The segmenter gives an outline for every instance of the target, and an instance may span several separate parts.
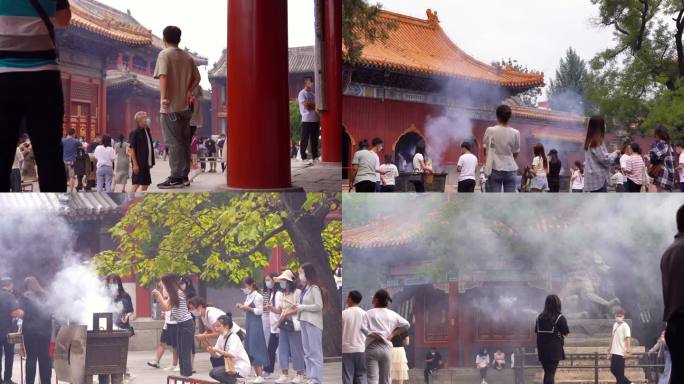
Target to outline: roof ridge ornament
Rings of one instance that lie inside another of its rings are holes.
[[[427,14],[428,22],[431,26],[436,27],[440,24],[440,21],[438,16],[437,11],[433,11],[432,9],[427,9],[426,14]]]

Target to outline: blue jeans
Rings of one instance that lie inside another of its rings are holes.
[[[291,332],[280,329],[278,351],[278,358],[281,369],[288,369],[290,358],[292,361],[292,367],[295,371],[300,372],[305,370],[306,366],[305,367],[304,354],[302,344],[302,334],[298,331]]]
[[[111,187],[113,175],[113,168],[108,166],[102,166],[97,168],[96,177],[97,175],[97,191],[100,192],[104,191],[111,192]]]
[[[499,193],[503,191],[503,192],[508,193],[512,193],[516,192],[516,171],[504,171],[492,170],[492,173],[489,178],[487,188],[487,192],[495,192]]]
[[[319,328],[305,321],[301,321],[302,335],[302,344],[304,352],[307,379],[311,380],[313,384],[322,384],[323,370],[322,336],[322,330]]]
[[[664,352],[665,359],[665,363],[664,370],[660,377],[659,378],[658,384],[669,384],[670,382],[671,371],[672,367],[672,363],[670,353],[667,349]]]

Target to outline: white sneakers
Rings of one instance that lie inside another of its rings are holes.
[[[263,377],[262,376],[258,376],[251,382],[254,383],[263,383],[265,382]]]
[[[176,369],[180,370],[179,369],[177,366],[168,366],[162,369],[165,371],[176,371]]]
[[[277,384],[286,384],[291,382],[288,376],[287,376],[283,374],[274,382]]]

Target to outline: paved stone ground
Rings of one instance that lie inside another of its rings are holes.
[[[307,192],[340,192],[341,168],[341,163],[318,163],[314,165],[310,165],[305,162],[294,160],[291,163],[292,180],[293,186],[302,188]],[[149,190],[151,192],[217,192],[226,191],[226,175],[221,173],[221,168],[218,163],[216,173],[202,173],[197,176],[190,187],[170,190],[160,190],[155,186],[166,179],[169,174],[169,166],[168,161],[157,160],[157,164],[152,170],[151,174],[153,183]],[[39,191],[38,183],[34,183],[34,191]],[[116,188],[116,192],[121,192],[121,185]],[[127,187],[127,191],[130,191],[130,178]]]
[[[154,351],[144,351],[142,352],[129,352],[128,359],[128,366],[129,370],[134,376],[133,380],[128,380],[126,384],[157,384],[166,383],[168,375],[179,375],[175,372],[168,372],[162,369],[157,369],[147,366],[146,362],[154,359]],[[198,373],[193,376],[193,378],[213,382],[208,375],[210,368],[209,358],[207,353],[201,353],[196,355],[195,368]],[[325,363],[323,383],[328,384],[339,384],[342,382],[341,377],[341,362]],[[17,355],[15,360],[13,380],[20,383],[20,369]],[[170,351],[167,352],[162,359],[162,368],[170,364]],[[278,376],[266,379],[266,383],[274,383]],[[249,378],[246,383],[251,383],[253,378]],[[55,378],[53,371],[53,383]]]

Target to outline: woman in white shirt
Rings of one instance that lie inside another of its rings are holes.
[[[276,383],[290,383],[303,384],[306,382],[304,375],[306,368],[302,343],[301,329],[301,325],[296,315],[296,309],[293,311],[290,310],[297,305],[301,296],[301,291],[297,289],[295,283],[296,279],[294,273],[289,270],[285,270],[279,276],[274,279],[278,284],[282,294],[280,303],[276,306],[269,306],[269,312],[279,315],[276,324],[279,330],[278,358],[282,374]],[[296,372],[296,376],[292,379],[289,378],[289,370],[290,360],[292,363],[292,367]]]
[[[245,312],[246,316],[246,330],[245,347],[247,352],[254,367],[256,377],[253,383],[264,383],[263,372],[263,367],[269,364],[268,354],[264,336],[261,317],[263,313],[263,296],[258,292],[256,284],[253,278],[249,277],[242,282],[242,289],[246,297],[244,304],[236,303],[236,308]]]
[[[584,167],[580,161],[575,161],[571,177],[571,187],[573,193],[583,193],[584,187]]]
[[[461,145],[461,150],[462,154],[458,160],[457,171],[459,172],[458,183],[458,193],[473,193],[475,189],[476,183],[475,173],[477,168],[477,163],[478,161],[476,156],[472,154],[472,150],[471,143],[464,141]]]
[[[301,326],[302,340],[306,369],[306,376],[310,384],[322,384],[323,370],[322,334],[323,330],[323,310],[326,299],[321,290],[317,271],[311,263],[303,263],[299,269],[299,280],[305,287],[301,294],[298,304],[293,307],[297,312],[297,316]]]
[[[220,359],[229,358],[232,362],[233,367],[226,367],[225,364],[213,368],[209,373],[210,377],[222,384],[235,384],[238,378],[247,378],[251,371],[250,359],[238,335],[232,331],[233,325],[232,319],[228,315],[223,315],[214,323],[213,327],[220,335],[214,347],[208,346],[206,350],[211,354],[213,359]]]
[[[531,171],[534,175],[531,181],[531,187],[532,192],[543,192],[548,190],[547,170],[549,165],[543,144],[538,143],[533,146],[534,156],[535,156],[532,163],[532,167]]]
[[[93,154],[94,157],[97,163],[96,167],[97,169],[96,173],[97,177],[97,191],[100,192],[104,191],[111,192],[114,162],[116,158],[116,154],[111,145],[111,137],[107,135],[104,135],[101,140],[101,144],[97,146]]]
[[[270,273],[265,276],[264,280],[265,288],[263,298],[264,312],[262,315],[262,323],[265,327],[264,332],[266,337],[267,349],[269,360],[269,364],[263,369],[267,375],[273,374],[275,370],[276,354],[279,342],[279,330],[277,322],[279,318],[279,315],[271,311],[271,308],[280,306],[282,295],[278,285],[273,281],[278,275],[274,273]]]
[[[420,140],[416,146],[416,150],[415,154],[413,158],[413,178],[411,181],[414,185],[416,193],[425,193],[425,175],[433,173],[432,167],[431,166],[427,159],[426,148],[426,144],[424,140]]]
[[[396,165],[391,162],[391,156],[387,155],[385,157],[385,163],[379,167],[381,172],[380,174],[381,184],[381,192],[388,193],[395,192],[396,186],[396,179],[399,175],[398,169]]]
[[[486,384],[487,371],[491,362],[489,353],[486,348],[483,348],[481,352],[476,356],[476,366],[480,373],[482,380],[482,384]]]
[[[366,316],[363,322],[363,329],[367,330],[368,334],[366,341],[366,359],[368,384],[390,384],[390,375],[391,369],[393,344],[389,341],[397,336],[406,332],[410,325],[408,321],[395,312],[387,308],[392,301],[389,294],[386,290],[382,289],[375,293],[372,301],[374,308],[366,312]]]

